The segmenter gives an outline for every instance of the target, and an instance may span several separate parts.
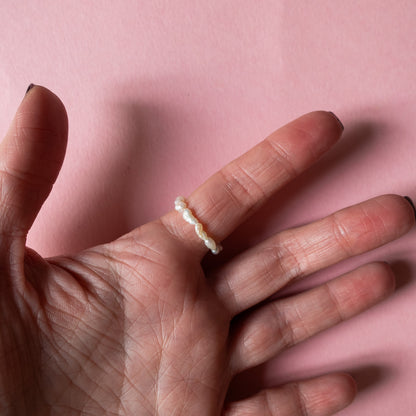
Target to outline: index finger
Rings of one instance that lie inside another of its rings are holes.
[[[339,138],[343,130],[343,126],[335,115],[329,112],[319,111],[306,114],[276,131],[253,148],[227,165],[208,179],[205,183],[195,190],[187,199],[188,206],[207,232],[218,243],[225,238],[271,197],[280,188],[293,179],[319,159]],[[199,256],[203,256],[207,249],[196,234],[192,226],[186,223],[179,214],[173,211],[164,216],[161,220],[171,233],[180,239],[184,246]]]

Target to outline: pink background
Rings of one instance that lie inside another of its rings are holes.
[[[237,0],[56,1],[0,1],[0,134],[4,133],[30,81],[47,86],[63,98],[70,120],[70,136],[66,161],[53,192],[31,232],[28,244],[46,256],[77,250],[109,240],[171,209],[176,194],[187,194],[224,163],[242,153],[279,126],[303,113],[318,109],[335,111],[346,125],[344,138],[321,164],[296,181],[296,191],[289,187],[261,213],[269,220],[258,235],[242,232],[250,243],[280,229],[324,216],[332,211],[382,193],[398,193],[416,198],[415,146],[416,108],[416,2],[409,0]],[[367,255],[342,263],[313,277],[303,285],[315,284],[374,258],[389,260],[398,276],[399,288],[392,298],[359,317],[334,328],[293,349],[253,372],[261,386],[335,370],[352,370],[361,390],[354,405],[340,413],[344,416],[393,415],[409,416],[416,414],[416,283],[416,231],[403,239]],[[258,217],[249,223],[249,231],[261,224]]]

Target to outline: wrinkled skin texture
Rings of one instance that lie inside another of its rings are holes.
[[[385,195],[345,209],[314,223],[281,233],[207,272],[200,263],[207,251],[190,226],[174,211],[111,242],[70,256],[44,259],[25,246],[26,235],[57,177],[64,157],[67,135],[67,120],[63,103],[44,87],[36,86],[27,93],[0,148],[0,264],[1,268],[0,315],[0,414],[5,415],[228,415],[301,415],[320,416],[333,414],[351,402],[355,393],[354,381],[346,374],[332,374],[268,389],[238,402],[226,401],[230,381],[237,373],[266,361],[286,348],[364,310],[387,296],[393,290],[394,282],[390,268],[384,263],[368,264],[321,286],[295,296],[255,306],[296,278],[302,277],[343,259],[364,252],[401,236],[410,229],[414,221],[412,208],[401,196]],[[305,115],[274,133],[256,147],[214,175],[188,198],[191,208],[216,241],[221,241],[279,189],[313,163],[337,141],[343,131],[338,121],[331,113],[317,112]],[[250,308],[250,312],[238,320],[232,319]]]

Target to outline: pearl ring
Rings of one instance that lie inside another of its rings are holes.
[[[212,238],[208,236],[206,232],[204,231],[203,226],[194,215],[188,207],[186,199],[182,196],[178,196],[175,201],[175,210],[182,214],[183,219],[187,222],[195,227],[195,231],[199,238],[203,240],[207,248],[209,248],[214,255],[218,254],[222,250],[222,246],[216,243]]]

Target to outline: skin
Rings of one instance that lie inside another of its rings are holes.
[[[174,211],[111,242],[70,256],[44,259],[25,246],[26,235],[51,189],[64,158],[67,136],[67,118],[63,103],[46,88],[35,86],[25,96],[6,136],[0,145],[0,286],[0,414],[5,415],[226,415],[324,416],[333,414],[350,403],[355,395],[354,381],[347,374],[331,374],[266,390],[238,402],[225,401],[231,379],[237,373],[266,361],[287,348],[370,307],[390,294],[394,287],[394,278],[388,265],[382,262],[365,265],[314,289],[278,301],[262,302],[290,282],[341,260],[372,249],[402,236],[414,225],[414,213],[408,202],[400,196],[384,195],[345,209],[314,223],[284,231],[206,272],[200,262],[208,251],[191,227]],[[315,112],[303,116],[275,132],[247,153],[223,168],[189,196],[189,205],[216,241],[221,241],[284,185],[316,161],[341,137],[342,127],[332,113]],[[250,308],[250,312],[235,320],[231,319]]]

